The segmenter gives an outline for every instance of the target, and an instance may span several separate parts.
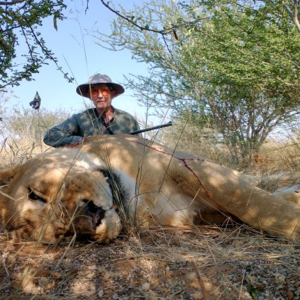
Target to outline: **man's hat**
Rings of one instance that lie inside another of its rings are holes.
[[[89,77],[89,78],[87,83],[80,85],[76,88],[76,92],[80,95],[86,97],[88,97],[88,93],[91,88],[100,84],[104,84],[110,86],[115,92],[115,97],[123,93],[124,93],[124,88],[120,85],[116,83],[113,83],[110,77],[106,75],[100,74],[96,74]]]

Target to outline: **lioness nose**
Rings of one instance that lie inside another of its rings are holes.
[[[96,227],[101,224],[102,219],[105,217],[105,213],[106,211],[100,207],[96,206],[91,200],[83,200],[81,201],[85,202],[86,212],[91,218],[93,223],[93,226]]]

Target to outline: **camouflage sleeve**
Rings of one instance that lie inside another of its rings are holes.
[[[128,114],[127,113],[126,118],[128,121],[127,127],[125,131],[123,132],[125,133],[129,133],[134,132],[140,130],[140,127],[136,119],[132,116]],[[136,136],[138,136],[142,137],[142,134],[136,134]]]
[[[46,144],[53,147],[59,147],[72,144],[77,143],[82,141],[82,136],[79,135],[79,126],[77,120],[76,115],[73,115],[73,116],[69,118],[65,121],[60,124],[53,127],[47,131],[45,135],[43,140],[45,144]]]
[[[134,119],[134,129],[135,127],[134,131],[140,130],[140,127],[136,119]]]
[[[133,131],[136,131],[141,130],[141,129],[137,121],[136,122],[136,129]],[[144,138],[143,137],[143,133],[140,133],[136,135],[136,136]]]

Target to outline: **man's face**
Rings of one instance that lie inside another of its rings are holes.
[[[114,98],[115,94],[115,92],[108,87],[104,85],[99,85],[91,87],[90,91],[88,94],[89,97],[93,102],[95,106],[100,112],[104,112],[108,110],[111,106],[112,99]]]

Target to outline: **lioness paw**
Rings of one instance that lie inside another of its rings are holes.
[[[106,212],[105,217],[106,218],[102,219],[101,223],[98,227],[97,225],[96,231],[92,238],[99,243],[105,244],[108,243],[116,238],[120,233],[122,228],[121,221],[119,216],[113,208]]]

